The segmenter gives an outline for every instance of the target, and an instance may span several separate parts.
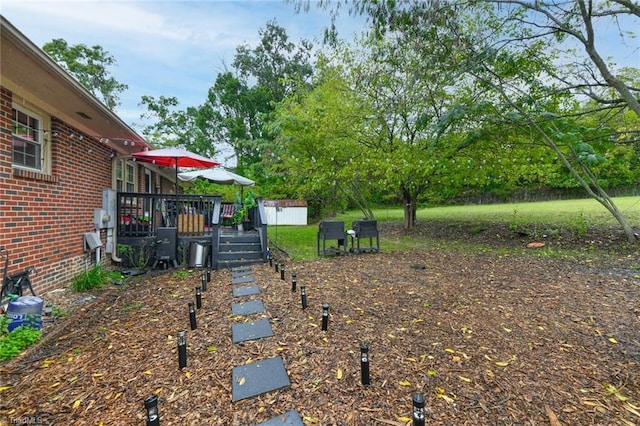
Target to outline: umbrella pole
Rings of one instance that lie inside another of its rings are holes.
[[[178,187],[178,159],[176,156],[175,171],[175,196],[176,200],[175,205],[175,222],[176,230],[177,230],[178,226],[178,216],[179,212],[178,210],[179,206]],[[175,239],[175,245],[176,243],[175,252],[177,255],[178,251],[178,238],[176,237]],[[177,237],[177,231],[176,235]]]
[[[175,174],[175,185],[176,203],[176,212],[177,214],[178,202],[178,165],[177,163],[178,159],[176,157]]]

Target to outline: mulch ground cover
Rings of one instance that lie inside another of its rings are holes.
[[[245,317],[231,315],[231,304],[240,301],[232,296],[231,273],[227,270],[214,271],[197,314],[197,330],[190,330],[187,303],[194,300],[194,288],[201,283],[200,270],[155,271],[93,294],[96,298],[72,306],[69,316],[45,325],[43,339],[14,360],[0,364],[0,424],[107,425],[141,425],[145,423],[144,398],[158,394],[161,425],[254,425],[296,409],[306,425],[411,425],[412,394],[419,391],[426,398],[427,425],[640,425],[640,287],[634,268],[636,251],[607,255],[605,263],[533,255],[525,248],[527,239],[509,241],[525,251],[494,251],[467,253],[434,247],[387,254],[382,252],[295,263],[285,260],[285,281],[268,263],[251,266],[260,293],[240,300],[262,299],[266,312]],[[234,366],[278,356],[282,357],[292,386],[249,399],[231,402],[231,372]],[[231,324],[265,318],[270,322],[275,336],[239,344],[232,343]],[[178,330],[187,330],[188,366],[179,370],[176,337]],[[361,384],[360,344],[369,345],[371,384]],[[322,303],[330,304],[328,331],[321,330]],[[300,285],[306,286],[309,307],[301,309]],[[298,291],[291,290],[291,271],[296,271]],[[389,239],[398,230],[384,229]]]

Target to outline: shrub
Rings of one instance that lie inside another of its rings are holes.
[[[4,315],[0,320],[0,362],[12,359],[18,355],[21,351],[35,343],[39,340],[42,334],[41,330],[25,326],[20,326],[14,329],[10,332],[7,332],[10,320]]]
[[[111,271],[104,270],[101,265],[95,265],[94,267],[87,271],[81,273],[75,276],[72,282],[72,287],[74,291],[79,292],[87,291],[93,289],[98,289],[104,287],[105,284],[111,281],[121,279],[120,273]]]

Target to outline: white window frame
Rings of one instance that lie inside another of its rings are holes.
[[[12,167],[44,173],[50,173],[50,146],[48,138],[50,121],[42,114],[19,105],[13,104],[11,120],[12,124]],[[14,143],[30,144],[35,146],[37,152],[33,155],[34,163],[29,165],[25,162],[15,162]],[[21,114],[27,116],[27,124],[16,120],[16,114]],[[29,123],[32,119],[36,121],[33,124]]]
[[[137,167],[133,162],[127,161],[125,164],[125,178],[126,192],[136,192],[137,180],[136,171]]]
[[[115,186],[114,186],[117,192],[137,192],[137,185],[138,181],[137,176],[137,164],[124,158],[119,158],[114,161],[113,173]]]

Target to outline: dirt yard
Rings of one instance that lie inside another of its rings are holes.
[[[244,299],[262,298],[267,312],[248,317],[233,316],[231,275],[228,270],[214,271],[197,314],[198,329],[190,331],[187,303],[194,300],[194,288],[202,282],[199,270],[155,271],[90,295],[59,292],[46,300],[70,311],[70,316],[45,324],[43,340],[16,359],[0,364],[0,424],[85,425],[145,425],[144,398],[157,393],[162,425],[254,425],[295,409],[307,425],[411,425],[411,393],[422,392],[426,399],[428,425],[640,425],[640,288],[638,248],[625,245],[614,232],[605,231],[550,240],[540,249],[525,248],[533,239],[508,229],[449,229],[447,244],[459,238],[476,244],[475,250],[455,250],[436,245],[403,253],[385,253],[384,241],[402,234],[397,227],[385,226],[382,235],[382,254],[351,255],[302,263],[285,262],[285,280],[268,264],[253,266],[253,275],[261,293]],[[231,368],[274,356],[282,356],[292,386],[239,402],[231,402]],[[234,322],[268,318],[275,336],[241,344],[232,344],[231,327]],[[371,385],[361,385],[359,344],[369,344]],[[179,369],[175,334],[187,329],[188,367]],[[291,292],[292,270],[308,292],[308,309],[302,310],[300,292]],[[446,238],[447,229],[437,225],[431,229],[417,228],[412,234]],[[321,331],[321,303],[331,304],[328,331]]]

